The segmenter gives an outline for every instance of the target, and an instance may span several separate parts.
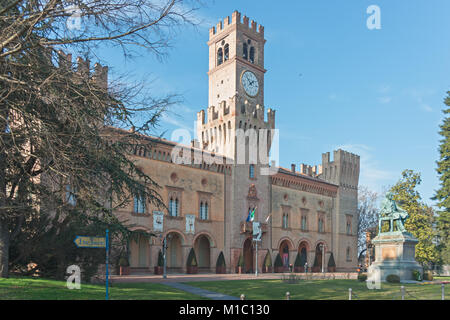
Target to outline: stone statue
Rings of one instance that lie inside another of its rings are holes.
[[[401,232],[406,232],[404,225],[405,220],[407,219],[409,215],[405,210],[398,207],[396,203],[393,199],[393,194],[390,192],[388,192],[385,199],[383,201],[381,206],[379,222],[379,234],[381,231],[382,221],[389,221],[390,225],[390,229],[389,232],[393,232],[393,226],[395,221],[397,226],[397,230]]]

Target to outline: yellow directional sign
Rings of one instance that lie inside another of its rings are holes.
[[[99,237],[81,236],[77,236],[74,241],[74,243],[78,246],[76,247],[85,248],[106,248],[106,238],[104,237]]]

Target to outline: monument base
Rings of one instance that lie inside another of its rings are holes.
[[[419,241],[410,234],[409,232],[389,232],[380,234],[371,241],[375,246],[375,262],[370,265],[368,269],[368,277],[373,280],[385,281],[388,275],[393,274],[399,276],[400,280],[417,280],[413,278],[413,271],[416,270],[423,274],[423,269],[421,265],[415,261],[415,246]]]

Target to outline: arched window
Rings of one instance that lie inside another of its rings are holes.
[[[223,62],[223,52],[222,48],[220,48],[218,49],[217,58],[217,64],[218,66],[222,64]]]
[[[209,211],[208,208],[208,203],[205,201],[200,203],[200,220],[208,220]]]
[[[288,227],[288,213],[285,213],[283,216],[283,226],[281,226],[285,229],[289,228]]]
[[[301,218],[301,229],[304,231],[308,230],[307,229],[307,219],[306,215],[303,215]]]
[[[255,174],[254,169],[255,171],[254,166],[254,164],[250,164],[249,169],[249,177],[251,178],[255,178]]]
[[[174,216],[175,217],[179,215],[179,203],[178,198],[171,197],[169,203],[169,212],[170,216]]]
[[[248,47],[247,43],[244,43],[243,46],[243,58],[246,60],[248,60]]]
[[[318,232],[324,232],[324,224],[323,217],[319,217],[318,222]]]
[[[227,61],[229,58],[229,46],[227,43],[224,47],[224,61]]]
[[[145,197],[144,197],[140,195],[134,195],[134,213],[145,213]]]
[[[252,47],[250,49],[250,58],[249,60],[251,63],[255,63],[255,49],[256,48]]]

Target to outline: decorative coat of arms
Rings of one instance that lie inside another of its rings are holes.
[[[153,231],[158,232],[163,232],[163,218],[164,216],[163,212],[157,211],[153,211]]]
[[[248,194],[248,198],[257,199],[257,190],[255,185],[253,184],[251,184],[250,188],[249,186]]]
[[[195,215],[187,215],[185,216],[186,220],[186,233],[189,233],[194,234],[195,232]]]

